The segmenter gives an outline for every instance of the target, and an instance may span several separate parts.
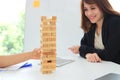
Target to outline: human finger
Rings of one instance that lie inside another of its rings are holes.
[[[101,62],[101,60],[99,56],[95,53],[94,54],[95,58],[97,62]]]

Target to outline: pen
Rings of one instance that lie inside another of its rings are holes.
[[[33,65],[30,63],[25,63],[25,64],[20,67],[20,68],[31,67]]]

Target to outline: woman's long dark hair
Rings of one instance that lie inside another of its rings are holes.
[[[89,20],[85,15],[84,10],[84,3],[91,4],[96,4],[101,11],[102,11],[104,15],[107,14],[116,15],[120,15],[120,13],[116,12],[112,7],[108,0],[81,0],[81,28],[85,31],[83,32],[87,32],[92,28],[92,24]]]

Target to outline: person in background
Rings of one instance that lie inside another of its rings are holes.
[[[40,48],[35,48],[33,51],[21,53],[20,54],[8,55],[4,56],[0,56],[0,68],[8,67],[9,66],[14,65],[18,63],[23,62],[30,59],[40,59]]]
[[[112,7],[108,0],[81,0],[81,28],[83,29],[84,33],[84,35],[82,39],[81,38],[81,43],[79,47],[79,45],[73,46],[69,48],[72,52],[76,54],[79,53],[82,57],[86,58],[87,61],[92,62],[101,62],[101,60],[111,61],[116,63],[120,64],[120,13],[115,11]]]

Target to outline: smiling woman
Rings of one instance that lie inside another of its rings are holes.
[[[77,51],[80,55],[80,56],[84,57],[87,61],[97,63],[97,62],[101,62],[103,60],[114,62],[120,64],[120,31],[120,13],[114,10],[115,6],[115,4],[110,5],[109,0],[81,0],[81,28],[83,29],[84,33],[84,35],[80,42],[81,42],[80,46],[74,46],[69,48],[72,52],[76,54]],[[114,5],[114,8],[111,6]]]
[[[25,19],[24,21],[25,15],[25,4],[26,0],[18,0],[20,1],[16,0],[0,0],[0,12],[1,10],[0,17],[0,55],[4,55],[9,54],[19,53],[23,51],[23,46],[24,30],[24,25]]]

